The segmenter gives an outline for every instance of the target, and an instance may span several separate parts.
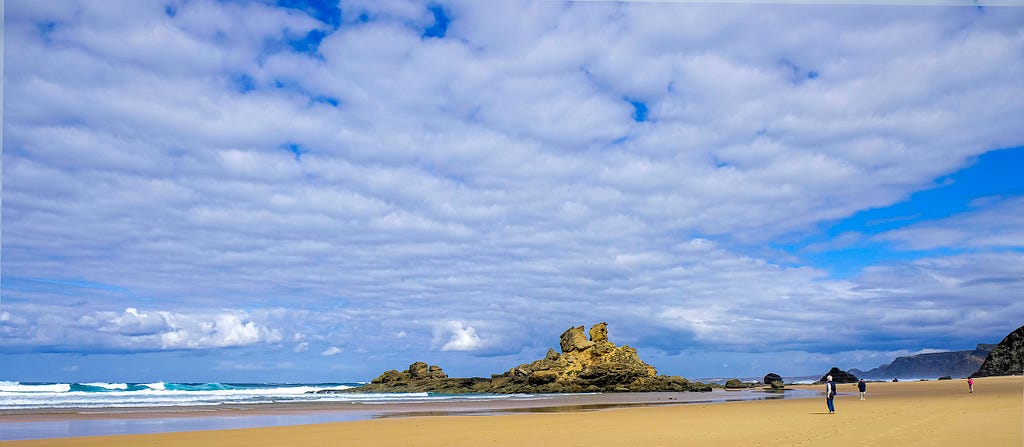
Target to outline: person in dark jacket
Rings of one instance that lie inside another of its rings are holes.
[[[829,375],[825,378],[827,379],[826,396],[826,402],[830,414],[835,414],[834,402],[834,398],[836,394],[836,385],[833,381],[833,377]]]
[[[858,389],[860,393],[860,400],[865,400],[866,386],[864,379],[860,379],[858,383]]]

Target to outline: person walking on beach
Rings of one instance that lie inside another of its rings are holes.
[[[825,378],[827,379],[826,390],[826,402],[830,414],[835,414],[834,402],[834,398],[836,394],[836,385],[833,381],[833,377],[829,375]]]
[[[866,386],[864,379],[860,379],[858,383],[858,387],[860,394],[860,400],[865,400]]]
[[[973,378],[969,377],[967,381],[969,388],[969,392],[972,393],[973,393],[973,385],[974,383]]]

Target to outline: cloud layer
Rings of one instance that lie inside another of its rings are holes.
[[[346,2],[338,15],[247,2],[128,2],[18,3],[7,6],[4,125],[3,351],[87,352],[237,349],[361,363],[371,354],[400,366],[420,355],[450,357],[469,373],[486,374],[472,356],[505,356],[510,364],[546,349],[566,326],[609,321],[613,338],[662,355],[663,371],[681,374],[714,374],[718,365],[689,365],[685,356],[691,352],[788,353],[819,355],[808,366],[818,368],[838,353],[968,347],[1020,326],[1023,271],[1020,197],[979,198],[969,210],[940,219],[915,222],[864,239],[883,246],[880,261],[851,278],[836,278],[785,246],[858,212],[899,203],[992,150],[1023,144],[1024,39],[1019,8],[954,8],[515,2],[457,2],[432,8],[416,2]]]

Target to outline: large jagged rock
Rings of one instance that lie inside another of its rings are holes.
[[[560,336],[560,345],[563,353],[576,352],[580,352],[590,348],[594,345],[594,341],[589,341],[586,336],[584,330],[584,326],[569,328]]]
[[[658,374],[655,368],[640,359],[635,349],[625,345],[619,347],[608,340],[607,323],[600,323],[589,329],[590,340],[586,338],[583,326],[569,328],[560,337],[561,354],[550,350],[544,359],[512,368],[503,374],[492,377],[496,386],[504,390],[517,390],[524,382],[533,385],[543,385],[547,392],[605,391],[630,390],[644,383],[650,384]]]
[[[837,367],[832,367],[829,372],[822,376],[820,380],[822,382],[827,382],[827,376],[832,375],[834,383],[855,383],[859,381],[857,377],[845,371],[841,370]]]
[[[989,354],[977,372],[973,373],[970,377],[978,377],[1012,375],[1020,375],[1024,374],[1024,326],[1021,326],[1007,335]]]
[[[479,378],[449,378],[438,366],[430,366],[423,362],[415,362],[404,372],[389,370],[362,387],[345,390],[326,390],[322,392],[341,392],[350,393],[382,391],[387,392],[500,393],[536,393],[648,391],[710,391],[711,386],[700,383],[693,383],[682,377],[659,375],[654,367],[642,361],[635,349],[624,345],[620,347],[608,340],[607,323],[599,323],[590,329],[588,338],[583,326],[569,328],[560,337],[561,353],[550,348],[544,358],[514,367],[504,373],[492,375],[491,379]]]
[[[589,332],[590,337],[592,342],[597,343],[604,342],[608,342],[607,327],[607,323],[600,323],[593,326]]]

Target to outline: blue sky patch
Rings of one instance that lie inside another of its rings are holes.
[[[239,93],[246,93],[251,91],[256,88],[256,84],[254,79],[250,76],[246,74],[242,74],[234,77],[232,81],[236,88]]]
[[[426,38],[444,38],[446,34],[449,22],[449,18],[443,7],[439,5],[432,5],[428,8],[434,17],[434,23],[423,31],[421,37]]]
[[[342,19],[342,10],[337,0],[278,0],[278,6],[302,11],[333,28],[340,26]]]
[[[846,277],[860,272],[863,267],[883,262],[897,262],[929,256],[951,255],[967,251],[962,249],[939,248],[931,250],[899,250],[890,243],[872,240],[872,236],[909,226],[916,223],[943,219],[972,210],[977,200],[988,198],[1002,199],[1024,194],[1024,183],[1020,179],[1020,172],[1024,172],[1024,146],[984,153],[963,170],[935,179],[935,187],[914,193],[907,200],[885,207],[865,210],[827,226],[817,235],[792,245],[779,244],[775,246],[784,251],[797,253],[802,259],[827,270],[837,277]]]
[[[320,30],[310,30],[303,38],[289,41],[288,44],[296,52],[308,54],[317,54],[319,46],[323,39],[328,34]]]
[[[647,121],[648,113],[648,107],[644,102],[637,100],[626,99],[632,105],[634,110],[632,114],[633,120],[637,122],[643,122]]]
[[[308,152],[302,145],[295,143],[286,143],[282,145],[282,148],[288,151],[294,155],[294,160],[300,161],[302,155]]]

